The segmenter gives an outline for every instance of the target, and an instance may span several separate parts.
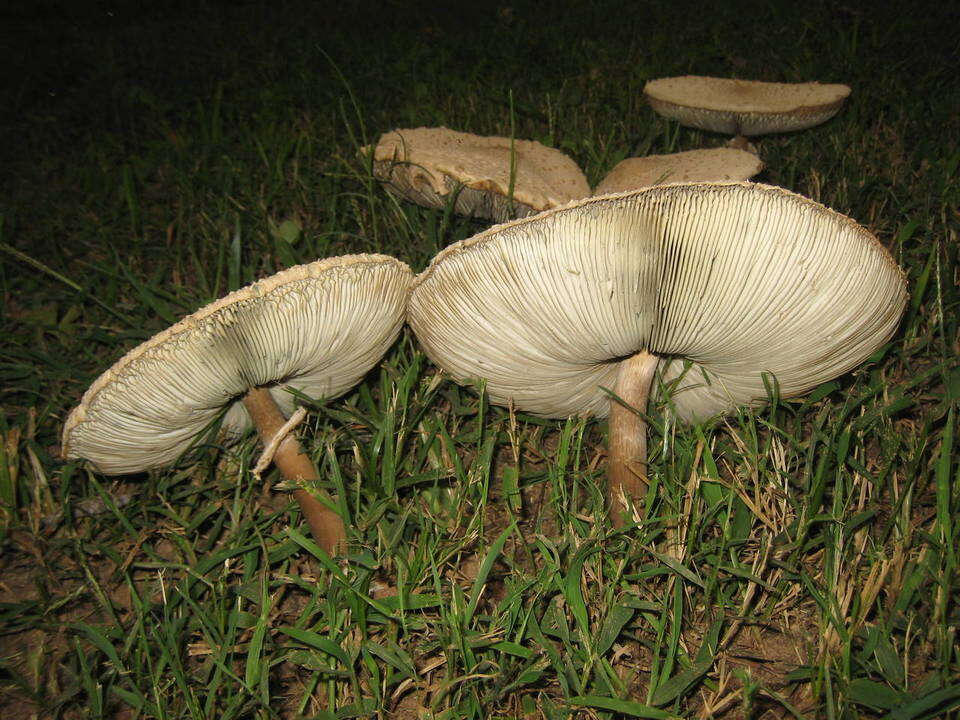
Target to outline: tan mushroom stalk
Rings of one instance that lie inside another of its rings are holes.
[[[644,97],[657,113],[687,126],[735,136],[732,147],[744,149],[749,145],[744,137],[801,130],[826,122],[839,111],[851,91],[848,86],[839,84],[801,83],[775,83],[700,76],[679,76],[651,80],[644,87]]]
[[[670,388],[667,410],[683,421],[704,419],[742,405],[758,405],[767,401],[767,383],[775,382],[782,397],[796,396],[855,367],[893,334],[907,298],[903,274],[880,243],[855,221],[784,189],[747,183],[695,183],[651,187],[626,194],[598,197],[493,228],[443,250],[413,282],[407,318],[428,356],[458,382],[481,377],[491,401],[550,418],[577,415],[610,416],[609,502],[615,523],[621,525],[643,493],[646,478],[645,413],[648,393]]]
[[[755,154],[743,150],[727,148],[715,148],[688,151],[662,155],[628,158],[617,164],[603,179],[594,190],[594,195],[602,195],[629,191],[660,184],[683,182],[712,182],[748,180],[763,169],[763,163]]]
[[[104,474],[124,474],[165,466],[177,460],[221,414],[224,435],[236,438],[253,424],[266,443],[276,437],[293,405],[292,389],[316,398],[334,398],[354,386],[382,357],[403,326],[405,300],[412,274],[404,263],[383,255],[355,255],[326,259],[286,270],[235,292],[199,310],[130,351],[94,382],[65,422],[62,452],[67,459],[87,459]],[[305,488],[318,474],[292,434],[278,444],[273,458],[284,478],[302,486],[295,493],[316,540],[331,553],[343,550],[345,533],[342,519]]]
[[[621,362],[609,406],[609,417],[607,507],[615,526],[621,527],[632,502],[642,497],[647,487],[647,432],[646,423],[640,413],[646,410],[651,388],[659,361],[657,356],[646,351],[641,351]]]
[[[299,505],[310,528],[311,534],[319,545],[332,555],[342,553],[346,548],[346,533],[342,518],[311,494],[303,485],[320,478],[312,462],[303,451],[295,436],[288,434],[280,441],[272,458],[284,479],[302,485],[293,490],[293,496]],[[283,429],[286,419],[267,387],[257,387],[249,390],[242,398],[242,402],[265,446],[269,445]]]
[[[373,151],[373,173],[386,182],[386,187],[401,198],[425,207],[444,208],[453,197],[453,211],[461,215],[498,221],[527,216],[590,195],[590,188],[584,175],[575,162],[563,153],[534,141],[476,135],[447,129],[422,127],[413,129],[398,129],[382,135]]]

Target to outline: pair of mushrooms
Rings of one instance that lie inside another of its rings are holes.
[[[837,113],[851,90],[847,85],[808,83],[773,83],[694,76],[681,76],[648,81],[643,95],[655,111],[684,125],[736,136],[729,147],[625,159],[613,168],[592,192],[582,171],[572,159],[560,151],[529,140],[479,136],[442,128],[402,129],[383,134],[372,151],[373,171],[395,195],[421,206],[443,209],[450,198],[455,213],[499,222],[530,215],[590,196],[628,191],[664,182],[725,181],[749,180],[764,167],[744,137],[800,130],[825,122]]]
[[[649,394],[670,387],[670,410],[679,420],[695,420],[767,400],[765,373],[777,383],[782,397],[797,395],[858,365],[893,334],[907,298],[903,273],[877,239],[851,219],[784,189],[747,183],[694,183],[661,186],[586,200],[493,228],[444,249],[417,278],[397,259],[375,255],[347,256],[293,268],[232,294],[190,316],[129,353],[96,381],[67,420],[63,438],[65,457],[90,459],[104,473],[124,473],[169,464],[224,410],[223,429],[236,434],[253,422],[266,441],[273,437],[293,403],[288,386],[311,396],[335,397],[351,387],[378,362],[407,320],[430,359],[459,382],[482,378],[491,401],[544,416],[609,415],[609,505],[615,525],[623,525],[646,488],[645,411]],[[331,553],[343,550],[345,536],[339,516],[302,489],[299,498],[316,539]],[[289,435],[274,456],[285,478],[295,481],[316,478],[310,460],[286,461],[300,450]]]
[[[585,176],[575,161],[562,152],[534,141],[492,136],[480,136],[439,126],[396,130],[383,134],[373,149],[373,171],[389,191],[401,198],[424,207],[442,209],[451,201],[453,212],[459,215],[502,222],[531,215],[591,196],[629,191],[661,182],[747,180],[761,170],[763,165],[756,155],[740,149],[718,148],[626,159],[614,167],[592,192]]]

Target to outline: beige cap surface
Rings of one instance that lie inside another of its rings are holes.
[[[331,258],[291,268],[236,291],[190,315],[129,352],[94,382],[67,419],[63,433],[63,457],[90,460],[105,474],[122,474],[165,465],[175,461],[210,423],[226,410],[222,428],[233,435],[250,427],[249,416],[238,399],[252,387],[267,386],[280,407],[289,414],[295,398],[285,389],[293,388],[313,398],[336,397],[355,385],[381,358],[397,336],[404,320],[404,306],[412,273],[406,264],[384,255],[356,255]]]
[[[606,415],[609,397],[602,388],[613,388],[621,361],[644,349],[661,357],[659,371],[666,383],[675,383],[671,401],[680,419],[704,418],[743,404],[761,404],[767,399],[763,373],[774,376],[783,397],[798,395],[858,365],[894,333],[907,297],[903,273],[875,237],[852,220],[806,198],[775,187],[745,183],[661,185],[626,194],[587,199],[573,205],[500,226],[446,248],[414,281],[407,318],[429,357],[459,382],[482,377],[491,401],[545,416]]]
[[[776,83],[698,76],[680,76],[652,80],[645,85],[644,94],[651,107],[658,113],[688,126],[719,133],[750,136],[799,130],[821,124],[835,115],[851,92],[848,86],[840,84],[798,83]]]
[[[755,154],[742,150],[726,148],[692,150],[679,153],[630,158],[621,161],[607,174],[594,191],[594,195],[618,193],[666,183],[687,182],[740,181],[749,179],[762,170],[764,164]]]
[[[441,128],[399,129],[382,135],[374,150],[374,174],[387,181],[387,188],[404,199],[426,207],[443,208],[449,201],[451,193],[456,193],[454,209],[458,214],[501,221],[533,214],[590,195],[590,188],[583,173],[573,160],[560,151],[529,140],[513,140],[514,167],[513,204],[509,200],[511,171],[511,139],[502,137],[485,137]]]

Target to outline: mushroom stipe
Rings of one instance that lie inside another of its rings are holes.
[[[310,528],[315,541],[331,555],[338,555],[346,550],[346,533],[342,518],[311,494],[303,485],[307,482],[320,479],[309,456],[303,453],[299,443],[291,433],[282,439],[273,456],[273,460],[284,479],[301,486],[292,492],[299,505]],[[286,419],[269,391],[263,388],[253,388],[243,397],[243,404],[251,418],[263,442],[266,446],[282,428]]]
[[[633,511],[632,505],[645,494],[647,487],[647,428],[642,414],[646,412],[650,391],[659,361],[658,356],[642,351],[620,363],[613,395],[610,400],[608,420],[609,428],[608,451],[608,485],[607,492],[608,510],[614,527],[619,528],[632,519]]]

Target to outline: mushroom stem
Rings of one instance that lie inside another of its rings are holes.
[[[314,538],[321,547],[332,556],[342,553],[346,546],[346,534],[342,518],[312,495],[307,489],[300,487],[292,493],[298,502]],[[285,418],[269,391],[264,388],[258,387],[250,389],[243,399],[243,403],[255,425],[262,440],[266,445],[285,424]],[[293,435],[287,435],[278,446],[273,459],[285,480],[300,482],[318,479],[318,475],[310,458],[302,452],[299,443]]]
[[[642,351],[621,362],[613,393],[617,396],[610,399],[609,423],[607,505],[614,527],[621,528],[630,517],[632,506],[642,498],[647,488],[647,428],[645,420],[639,413],[645,412],[652,382],[659,358],[647,351]]]

